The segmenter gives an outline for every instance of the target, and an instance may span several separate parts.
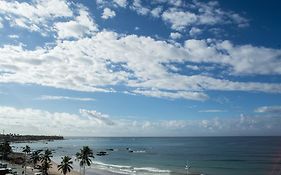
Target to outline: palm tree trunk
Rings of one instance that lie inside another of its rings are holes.
[[[24,174],[26,175],[26,168],[27,156],[27,152],[25,155],[24,170]]]
[[[83,175],[85,175],[85,164],[83,167]]]

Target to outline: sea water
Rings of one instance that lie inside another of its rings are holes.
[[[68,155],[75,159],[74,155],[84,146],[89,146],[96,153],[100,151],[105,151],[109,154],[105,156],[95,156],[92,167],[111,171],[123,174],[148,175],[182,175],[187,174],[185,167],[187,162],[190,167],[189,172],[193,173],[213,175],[280,175],[281,171],[281,137],[158,137],[108,137],[104,138],[98,137],[68,137],[64,140],[60,140],[51,142],[43,142],[23,143],[13,144],[14,149],[19,149],[27,144],[33,149],[44,149],[48,148],[53,150],[54,160],[59,162],[61,156]],[[77,169],[78,163],[75,164]]]

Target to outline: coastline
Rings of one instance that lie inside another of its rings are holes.
[[[92,165],[91,167],[86,168],[86,175],[90,174],[93,175],[123,175],[125,174],[115,173],[114,173],[108,170],[103,170],[96,168],[95,169]],[[62,173],[60,171],[59,172],[57,167],[58,163],[59,162],[55,162],[53,159],[51,162],[52,163],[52,167],[49,170],[49,175],[62,175]],[[75,166],[73,166],[73,168],[71,172],[69,173],[66,174],[68,175],[80,175],[79,170],[75,169]]]
[[[103,170],[95,168],[91,166],[90,168],[87,168],[86,175],[90,174],[91,175],[123,175],[119,173],[114,173],[108,170]],[[49,175],[64,175],[57,169],[58,163],[53,160],[51,162],[52,166],[51,167],[48,171]],[[13,164],[10,162],[6,162],[5,160],[5,163],[7,163],[9,168],[11,168],[19,174],[21,174],[24,169],[22,166],[22,165],[17,164]],[[26,174],[29,175],[33,175],[39,171],[35,169],[35,171],[32,166],[28,165],[26,169]],[[66,174],[68,175],[80,175],[79,170],[75,169],[75,167],[71,170],[72,171]]]
[[[40,141],[50,141],[59,140],[63,140],[64,138],[63,136],[47,135],[21,135],[13,134],[9,134],[3,135],[5,134],[0,134],[0,142],[1,140],[3,141],[5,140],[11,142],[23,142]]]

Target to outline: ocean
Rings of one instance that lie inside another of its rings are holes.
[[[49,142],[44,142],[22,143],[13,144],[14,150],[20,150],[23,146],[28,145],[33,149],[43,149],[48,148],[53,150],[54,160],[60,163],[60,157],[66,155],[70,156],[74,158],[75,153],[84,146],[89,146],[96,153],[100,151],[105,151],[109,154],[105,156],[94,156],[92,168],[104,169],[121,174],[144,175],[182,175],[187,174],[185,167],[187,163],[190,167],[189,172],[194,173],[210,175],[281,175],[281,137],[66,137],[66,139]],[[79,169],[77,161],[74,168]]]

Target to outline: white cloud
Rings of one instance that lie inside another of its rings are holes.
[[[200,92],[184,91],[180,91],[172,92],[156,90],[155,89],[151,90],[142,90],[138,89],[131,92],[134,92],[132,93],[141,94],[146,96],[162,98],[175,99],[181,99],[196,100],[203,101],[209,98],[208,97],[205,93]]]
[[[86,9],[80,9],[79,14],[79,16],[76,16],[74,20],[72,20],[65,22],[58,22],[54,24],[54,27],[57,32],[58,36],[59,39],[76,38],[81,38],[87,35],[91,35],[90,36],[94,34],[98,31],[98,27],[90,16],[90,15]]]
[[[157,7],[151,10],[151,15],[154,17],[160,17],[160,15],[163,9],[161,8],[163,7]]]
[[[207,40],[187,40],[185,43],[185,47],[188,51],[193,61],[202,62],[207,62],[218,63],[223,65],[227,65],[231,66],[231,70],[228,70],[233,74],[281,74],[281,62],[278,60],[281,56],[281,50],[273,49],[262,47],[256,47],[251,45],[247,45],[235,46],[229,41],[215,42]]]
[[[222,42],[211,42],[203,40],[187,40],[184,47],[178,46],[162,41],[146,37],[133,35],[121,36],[114,32],[102,31],[97,33],[90,38],[86,37],[73,41],[66,41],[58,42],[56,46],[52,48],[38,48],[34,50],[27,50],[22,48],[22,46],[14,46],[6,45],[0,49],[0,68],[7,72],[1,75],[0,82],[35,83],[40,85],[83,91],[103,91],[108,92],[115,91],[106,87],[109,86],[122,85],[133,91],[136,90],[140,94],[173,99],[178,98],[201,100],[207,99],[204,90],[239,91],[255,91],[277,93],[281,93],[281,85],[277,83],[239,82],[230,81],[226,79],[218,79],[205,75],[185,75],[178,72],[171,72],[171,68],[179,71],[178,67],[170,63],[176,63],[180,64],[186,61],[197,63],[214,63],[224,65],[228,65],[230,74],[272,74],[281,73],[278,57],[281,51],[272,49],[249,46],[235,46],[228,41]],[[255,62],[250,61],[255,58]]]
[[[8,35],[9,38],[15,39],[19,38],[19,35]]]
[[[179,33],[177,32],[172,32],[171,34],[170,32],[170,37],[175,40],[178,39],[179,39],[183,36]]]
[[[198,70],[200,70],[200,67],[195,65],[186,65],[186,68],[197,71]]]
[[[115,17],[116,15],[115,11],[112,10],[108,8],[105,8],[103,11],[102,17],[103,19],[107,19]]]
[[[198,28],[194,27],[192,27],[189,32],[189,35],[192,36],[196,36],[200,34],[201,32],[202,34],[202,30]]]
[[[149,8],[145,7],[142,5],[142,1],[140,0],[134,0],[132,6],[130,8],[134,10],[139,14],[141,15],[145,15],[149,14],[149,13],[151,10]]]
[[[126,7],[127,5],[127,0],[113,0],[116,4],[122,7]]]
[[[98,123],[103,123],[107,125],[115,125],[115,123],[110,119],[108,115],[104,114],[101,113],[93,110],[90,110],[80,109],[80,114],[81,114],[88,117],[93,118],[96,120],[97,120]]]
[[[178,31],[184,30],[186,27],[195,26],[205,25],[228,24],[235,24],[239,26],[239,27],[243,27],[248,26],[248,20],[236,13],[229,11],[225,11],[219,8],[219,4],[215,1],[211,1],[207,3],[204,2],[195,1],[188,3],[188,4],[184,10],[181,8],[176,7],[172,7],[163,12],[162,17],[163,20],[171,24],[171,28]],[[192,7],[190,8],[187,7]]]
[[[197,120],[157,120],[153,121],[143,120],[114,119],[104,114],[94,111],[81,109],[79,114],[75,114],[54,112],[50,112],[42,110],[29,108],[19,109],[12,107],[0,106],[0,120],[5,122],[1,123],[1,129],[5,129],[6,132],[10,133],[33,134],[64,135],[79,136],[83,135],[88,136],[171,136],[215,136],[234,135],[238,136],[243,135],[275,135],[281,132],[280,124],[281,118],[277,117],[263,116],[247,116],[241,115],[240,117],[216,118]]]
[[[209,109],[205,110],[201,110],[198,112],[207,113],[216,113],[227,112],[225,110],[217,109]]]
[[[175,8],[172,8],[166,11],[162,14],[162,18],[163,20],[168,22],[172,24],[172,29],[177,30],[179,31],[184,29],[185,27],[190,25],[196,22],[197,21],[197,17],[194,13],[188,12],[184,12]]]
[[[49,26],[45,23],[48,23],[48,20],[53,20],[57,18],[64,17],[71,17],[73,14],[70,8],[69,9],[69,4],[64,0],[48,0],[44,1],[38,0],[36,0],[29,3],[25,2],[11,1],[0,1],[0,14],[4,15],[6,20],[8,20],[12,26],[14,25],[25,28],[32,31],[47,30],[49,30]]]
[[[200,100],[205,100],[207,96],[205,91],[210,90],[235,91],[253,91],[277,93],[281,93],[281,85],[277,83],[243,82],[215,78],[208,74],[208,70],[199,64],[208,63],[223,67],[223,72],[231,76],[242,75],[277,75],[281,74],[281,50],[249,45],[235,45],[228,41],[218,41],[213,39],[201,40],[186,40],[184,45],[172,43],[143,36],[129,35],[124,35],[105,30],[100,31],[86,8],[81,5],[72,5],[76,9],[71,9],[66,1],[60,0],[57,7],[49,7],[55,1],[33,1],[33,3],[3,2],[1,7],[7,17],[19,25],[26,26],[33,30],[41,30],[41,25],[45,26],[45,30],[57,32],[58,40],[54,41],[53,46],[38,47],[32,50],[26,49],[23,44],[17,45],[3,45],[0,49],[0,63],[1,77],[0,82],[27,83],[81,91],[91,91],[114,92],[115,85],[123,85],[125,90],[149,96],[174,99],[178,98]],[[183,12],[177,8],[170,8],[161,15],[172,22],[176,28],[181,28],[195,21],[201,20],[197,14]],[[195,1],[196,5],[201,7],[200,14],[212,13],[217,7],[217,3],[210,3],[208,7]],[[148,8],[143,7],[140,0],[135,0],[132,7],[144,14],[150,12]],[[186,75],[181,72],[192,69],[197,70],[198,74]],[[50,18],[60,18],[60,16],[67,17],[62,21],[46,21]],[[180,37],[181,33],[173,32],[170,36],[175,39]],[[218,10],[217,12],[223,16],[230,13]],[[47,12],[37,11],[46,6]],[[190,62],[195,65],[183,66]],[[28,19],[31,15],[35,15],[34,19]],[[29,11],[23,14],[23,9]],[[196,26],[190,29],[196,31]],[[236,15],[235,19],[239,19]]]
[[[280,116],[281,112],[281,106],[263,106],[261,107],[260,107],[256,109],[255,108],[255,112],[260,113],[272,113],[279,114]]]
[[[174,6],[178,6],[178,7],[184,4],[183,3],[181,0],[153,0],[153,2],[152,0],[153,4],[157,4],[160,5],[158,4],[162,5],[165,4]]]
[[[77,97],[61,96],[54,96],[44,95],[39,98],[37,99],[42,100],[70,100],[85,101],[95,101],[95,99],[91,98],[81,98]]]

